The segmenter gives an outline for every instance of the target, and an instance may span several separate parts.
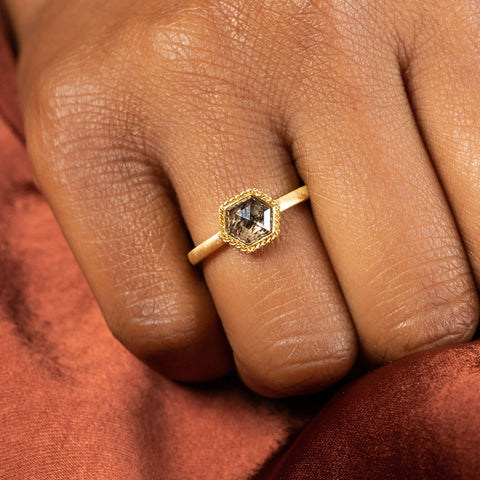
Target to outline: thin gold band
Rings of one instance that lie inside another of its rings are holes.
[[[197,246],[188,253],[188,258],[191,264],[195,265],[201,262],[209,255],[224,245],[225,245],[225,241],[220,236],[220,232],[217,233]],[[309,199],[309,194],[307,186],[303,186],[277,199],[276,201],[279,207],[280,213],[292,207]]]

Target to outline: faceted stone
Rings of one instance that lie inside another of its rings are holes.
[[[272,208],[267,203],[253,195],[251,195],[226,208],[225,222],[226,232],[232,237],[246,245],[250,246],[256,243],[271,234],[273,227],[273,215]]]

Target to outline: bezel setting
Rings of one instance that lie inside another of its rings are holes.
[[[278,202],[262,192],[255,188],[250,188],[229,199],[219,207],[220,227],[219,237],[225,242],[240,249],[245,252],[251,253],[273,241],[280,234],[280,208]],[[227,220],[227,214],[232,208],[250,197],[254,197],[270,207],[271,217],[271,231],[266,235],[261,237],[255,242],[251,244],[247,244],[228,231]]]

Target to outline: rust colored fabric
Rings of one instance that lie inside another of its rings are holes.
[[[0,479],[31,479],[226,480],[254,478],[258,480],[292,479],[401,479],[480,478],[480,343],[418,354],[372,372],[340,390],[324,407],[327,394],[301,400],[269,401],[248,392],[234,376],[210,385],[193,387],[168,381],[138,361],[114,340],[45,200],[33,185],[22,135],[21,120],[15,98],[15,74],[13,57],[0,27]],[[288,446],[316,410],[320,411],[287,450]]]
[[[416,354],[379,369],[365,376],[340,392],[321,411],[297,439],[290,449],[262,480],[364,479],[375,480],[406,479],[480,479],[480,341],[470,344]]]

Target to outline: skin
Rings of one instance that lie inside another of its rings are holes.
[[[245,384],[260,394],[276,397],[313,392],[335,383],[351,369],[359,354],[378,365],[430,347],[469,341],[475,331],[479,314],[477,291],[480,273],[480,6],[476,0],[407,0],[383,2],[372,0],[143,0],[5,1],[20,45],[20,91],[29,151],[36,181],[49,202],[115,336],[134,353],[171,378],[190,382],[216,378],[236,367]],[[186,260],[188,250],[218,231],[218,205],[243,190],[253,186],[275,198],[307,183],[312,201],[284,213],[280,238],[252,256],[227,246],[194,269]]]

